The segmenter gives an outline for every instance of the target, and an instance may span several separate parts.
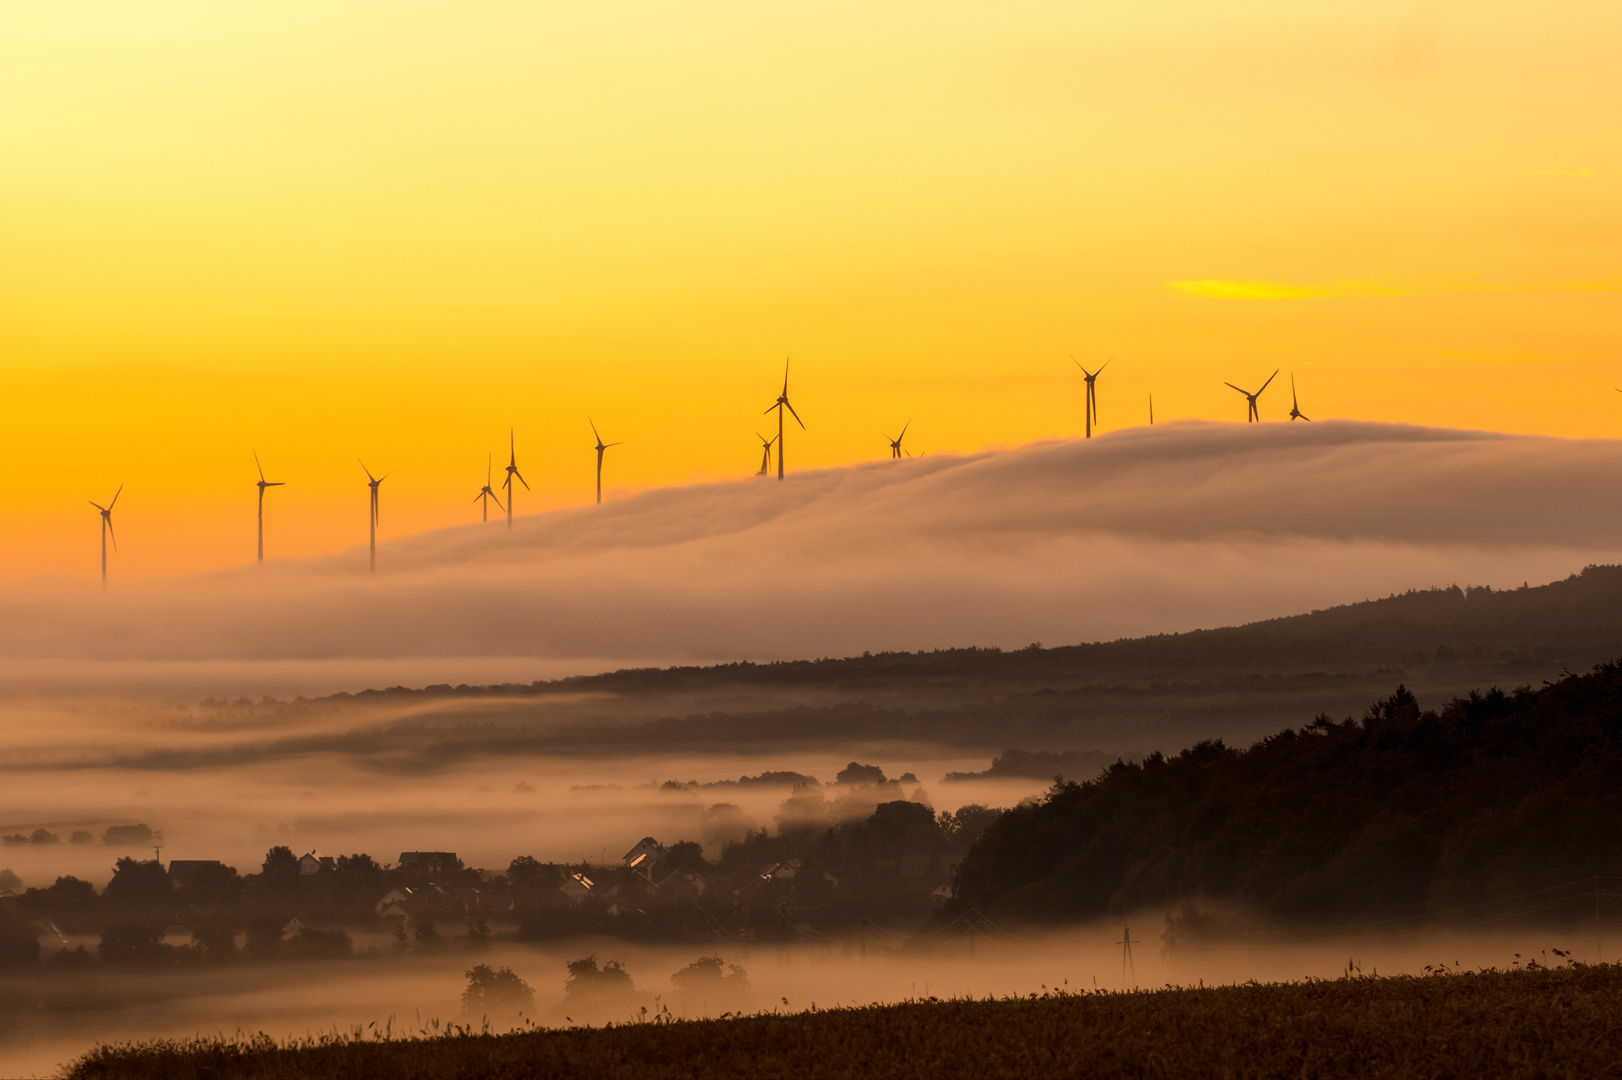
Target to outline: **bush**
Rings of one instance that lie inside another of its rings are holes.
[[[594,955],[567,963],[568,976],[565,985],[565,1005],[604,1008],[629,999],[635,993],[632,978],[619,961],[609,960],[600,967]]]
[[[465,971],[468,984],[462,995],[462,1016],[469,1021],[489,1020],[507,1020],[534,1015],[534,993],[532,988],[508,967],[493,969],[481,963]]]

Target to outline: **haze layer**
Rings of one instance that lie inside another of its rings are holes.
[[[338,689],[344,664],[406,659],[419,681],[487,678],[491,658],[512,658],[536,673],[668,661],[796,658],[950,646],[1056,644],[1239,623],[1414,588],[1455,583],[1506,586],[1561,577],[1591,562],[1614,560],[1622,546],[1622,444],[1337,421],[1333,423],[1251,426],[1186,423],[966,456],[940,455],[758,480],[662,489],[595,507],[439,531],[381,545],[376,577],[366,574],[366,550],[179,579],[116,584],[106,596],[27,590],[0,601],[0,651],[11,660],[99,662],[334,662]]]

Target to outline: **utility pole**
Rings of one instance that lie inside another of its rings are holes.
[[[1129,969],[1131,970],[1132,985],[1136,987],[1135,970],[1131,950],[1132,944],[1141,944],[1141,942],[1136,942],[1131,938],[1129,926],[1125,926],[1123,932],[1123,940],[1116,943],[1123,947],[1122,986],[1125,987]]]

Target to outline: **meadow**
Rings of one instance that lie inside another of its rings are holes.
[[[1598,1076],[1613,1073],[1622,1050],[1622,1031],[1611,1021],[1622,1007],[1622,964],[1548,966],[1533,962],[1506,970],[1431,969],[1418,976],[1376,977],[1350,969],[1345,978],[1125,992],[1046,992],[992,1000],[912,1000],[898,1004],[693,1020],[652,1019],[641,1023],[496,1035],[460,1029],[400,1039],[365,1030],[281,1043],[267,1037],[159,1042],[100,1047],[75,1061],[66,1073],[73,1078],[385,1077],[773,1077],[1274,1076]]]

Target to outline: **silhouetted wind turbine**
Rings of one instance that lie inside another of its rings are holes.
[[[487,478],[486,483],[480,490],[474,501],[483,501],[483,521],[488,523],[488,501],[493,498],[497,503],[499,509],[503,508],[501,499],[495,492],[492,487],[493,453],[487,456]]]
[[[511,484],[515,476],[529,491],[529,486],[522,476],[516,464],[515,445],[513,433],[510,428],[510,458],[509,465],[505,468],[506,476],[503,487],[508,489],[506,506],[509,530],[512,526],[514,498],[516,490]]]
[[[103,588],[105,591],[107,578],[107,542],[111,534],[115,553],[117,549],[116,539],[111,520],[111,515],[122,489],[122,484],[106,508],[92,501],[89,503],[100,512],[102,524],[101,537],[101,576]]]
[[[757,476],[768,476],[771,464],[772,445],[776,441],[776,437],[768,439],[762,436],[757,432],[757,438],[762,439],[763,449],[763,459]]]
[[[370,554],[369,571],[375,574],[376,560],[376,531],[379,520],[379,489],[381,484],[392,472],[386,473],[381,477],[374,478],[362,461],[361,466],[368,477],[370,492],[369,521],[369,538]]]
[[[1150,393],[1148,397],[1149,405],[1149,423],[1152,427],[1154,423],[1154,414],[1152,393]]]
[[[768,407],[763,414],[769,414],[775,408],[778,413],[779,431],[777,437],[778,479],[783,480],[785,472],[785,454],[783,408],[787,408],[804,430],[805,426],[790,402],[787,395],[788,373],[788,361],[786,360],[783,388],[773,406]]]
[[[1247,399],[1248,408],[1247,417],[1247,422],[1259,422],[1259,412],[1257,406],[1257,400],[1279,371],[1275,370],[1261,388],[1253,394],[1229,382],[1223,383],[1244,395]]]
[[[601,504],[601,477],[604,455],[607,448],[621,444],[621,442],[607,443],[603,442],[592,421],[588,417],[588,421],[591,425],[596,442],[596,503]]]
[[[892,439],[886,434],[884,436],[889,442],[893,459],[900,459],[903,455],[901,445],[908,427],[910,427],[910,419],[904,426],[900,434],[896,438]]]
[[[262,467],[255,450],[254,456],[259,475],[259,479],[257,483],[258,493],[258,520],[257,555],[258,561],[263,561],[263,501],[265,489],[272,486],[284,486],[285,482],[270,482],[266,481]]]
[[[1093,425],[1097,423],[1096,392],[1095,380],[1110,361],[1106,361],[1097,372],[1089,372],[1072,356],[1073,363],[1082,370],[1085,378],[1085,390],[1084,413],[1086,421],[1086,437],[1090,439]]]
[[[1311,418],[1300,411],[1292,372],[1291,380],[1292,396],[1292,408],[1289,414],[1290,419],[1292,422],[1297,419],[1306,420],[1310,422]]]

